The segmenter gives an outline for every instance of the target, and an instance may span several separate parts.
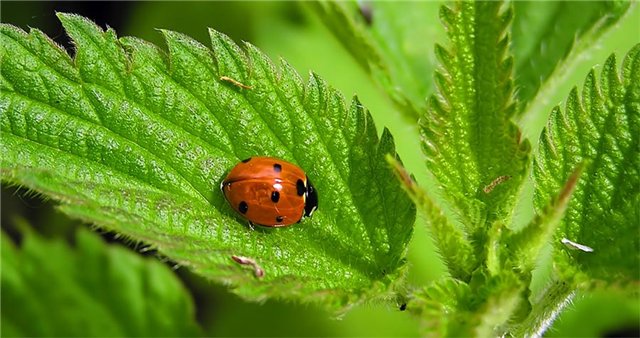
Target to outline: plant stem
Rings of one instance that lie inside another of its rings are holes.
[[[511,335],[517,337],[541,337],[554,321],[560,313],[573,299],[576,293],[576,289],[575,285],[572,281],[562,280],[554,278],[547,287],[534,302],[532,305],[532,310],[528,316],[523,322],[516,326],[511,331]]]

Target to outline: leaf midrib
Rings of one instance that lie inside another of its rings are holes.
[[[246,106],[250,107],[256,116],[258,116],[282,146],[290,155],[294,160],[299,160],[295,153],[290,151],[284,141],[280,138],[271,125],[267,122],[265,118],[245,95],[238,95]],[[367,229],[365,219],[359,205],[355,202],[352,191],[346,181],[345,173],[338,171],[342,181],[344,189],[349,192],[349,200],[347,204],[351,203],[358,212],[361,223],[365,230]],[[323,152],[331,161],[333,167],[337,168],[335,157],[329,151],[324,137],[319,137],[323,148]],[[278,90],[274,90],[274,92],[283,106],[288,107],[287,112],[292,110],[289,100],[283,100],[282,93]],[[374,258],[377,251],[374,246],[375,244],[371,239],[367,231],[361,231],[369,237],[368,246]],[[318,132],[316,121],[313,117],[308,114],[311,124],[317,135],[321,136]],[[211,77],[216,78],[216,74],[213,73],[213,69],[205,64],[201,63],[207,70]],[[182,48],[182,45],[180,44],[182,50],[188,52],[194,60],[199,60],[195,54],[188,49]],[[265,76],[263,79],[278,88],[269,76]],[[228,49],[230,48],[225,42],[224,46],[227,52],[233,54],[235,51]],[[358,268],[359,265],[344,265],[348,269]],[[262,72],[268,75],[271,69],[265,69],[262,66]],[[336,226],[335,229],[344,234],[341,227]],[[258,62],[254,62],[253,66],[264,65]],[[188,88],[180,84],[184,88],[190,93],[192,93]],[[290,114],[288,112],[289,121],[292,121]],[[366,125],[367,121],[366,116],[363,116]],[[345,245],[349,245],[342,240],[340,241]],[[330,94],[326,99],[331,100]],[[236,59],[234,61],[238,67]],[[342,136],[346,139],[346,134]]]
[[[48,102],[42,101],[37,98],[28,96],[16,91],[12,91],[13,95],[23,98],[24,102],[37,102],[48,107],[50,110],[43,112],[50,115],[64,116],[69,119],[75,120],[79,122],[86,123],[88,127],[92,126],[102,128],[105,132],[105,136],[112,135],[111,137],[118,138],[138,147],[146,153],[150,155],[154,160],[164,164],[187,184],[191,187],[193,191],[205,201],[207,201],[206,197],[196,189],[191,181],[187,179],[183,173],[175,168],[146,147],[108,128],[104,125],[98,124],[92,121],[87,120],[78,115],[70,114],[53,106]],[[100,114],[98,113],[93,105],[92,100],[87,97],[85,91],[87,89],[83,83],[76,83],[85,99],[94,109],[95,115],[101,120]],[[106,164],[98,162],[86,157],[81,157],[77,155],[61,149],[48,146],[54,149],[87,160],[98,163],[108,168],[125,173],[119,168],[115,168]],[[87,83],[112,93],[109,89],[94,83],[89,82]],[[163,188],[151,185],[158,189],[171,193]],[[136,101],[126,101],[133,103],[138,106],[140,106]],[[177,190],[175,192],[183,193],[186,191]],[[21,139],[30,140],[29,138],[20,137]],[[149,182],[142,181],[147,185]],[[45,144],[37,142],[39,144],[45,145]],[[144,111],[148,109],[140,109]],[[144,105],[142,108],[146,108]]]
[[[341,178],[343,187],[349,192],[349,202],[354,206],[357,211],[365,234],[369,238],[368,242],[372,254],[376,255],[375,245],[367,229],[370,228],[366,226],[365,218],[361,209],[355,201],[352,190],[349,186],[345,177],[345,173],[339,170],[336,170]],[[325,138],[319,133],[316,120],[306,108],[305,110],[311,122],[311,126],[320,139],[324,154],[328,155],[327,157],[331,159],[331,164],[334,169],[338,168],[334,155],[328,149]],[[299,159],[296,154],[290,151],[287,146],[278,135],[273,128],[257,110],[253,104],[243,95],[241,95],[242,99],[249,104],[256,113],[268,127],[272,134],[276,136],[278,140],[288,152],[291,157],[300,163]],[[276,88],[274,92],[283,106],[287,107],[287,115],[290,122],[293,120],[289,112],[292,108],[289,101],[283,98],[281,91],[276,89],[278,84],[273,82],[269,75],[263,78]],[[234,51],[230,50],[226,43],[224,46],[228,53],[232,54]],[[271,70],[262,68],[262,72],[267,75]],[[367,118],[365,114],[363,118],[365,122],[365,126],[364,130],[366,131]],[[343,133],[343,138],[348,139],[344,133],[344,129],[342,129]],[[334,227],[338,230],[342,229],[339,227]],[[330,95],[326,99],[331,100]],[[348,110],[349,108],[345,106],[344,109]],[[256,63],[261,66],[263,63]],[[237,67],[237,62],[234,58]],[[253,63],[254,67],[257,64]],[[345,234],[342,230],[341,233]]]
[[[368,245],[373,258],[377,254],[374,246],[375,244],[368,235],[362,211],[354,201],[353,193],[349,186],[345,177],[346,174],[339,170],[335,170],[338,172],[343,184],[344,189],[342,190],[348,191],[348,198],[357,211],[364,231],[361,228],[361,232],[366,234],[369,238]],[[328,151],[326,141],[318,131],[315,119],[310,115],[303,102],[302,105],[304,107],[308,117],[312,124],[311,126],[320,137],[317,138],[321,140],[320,143],[324,149],[323,153],[329,158],[331,159],[331,163],[334,168],[337,168],[336,161],[332,153]],[[217,75],[213,73],[213,69],[206,64],[202,63],[197,55],[193,53],[190,49],[184,49],[182,43],[180,43],[176,46],[190,54],[192,58],[201,64],[214,79]],[[359,264],[351,265],[343,263],[346,269],[355,269],[360,271],[366,275],[368,270],[362,270]],[[286,100],[282,100],[281,94],[277,89],[275,91],[283,106],[289,106],[289,102]],[[298,160],[297,156],[288,150],[288,148],[279,138],[278,140],[289,153],[294,160]],[[252,104],[246,104],[250,106],[256,113],[260,117],[266,125],[267,124],[262,115],[258,113]],[[342,231],[342,227],[336,226],[332,228],[347,236],[348,234]],[[230,50],[228,46],[224,44],[226,50],[230,53],[235,53],[235,51]],[[249,100],[243,95],[239,95],[245,103]],[[345,242],[341,238],[340,242],[346,246],[350,243]],[[271,133],[275,133],[272,127],[268,126]],[[375,266],[376,262],[374,261],[368,263]],[[342,129],[343,137],[348,140]],[[266,80],[273,84],[271,80],[265,77]],[[366,125],[366,116],[363,116]],[[310,242],[315,239],[310,238]],[[326,98],[329,100],[332,98],[328,97]],[[343,108],[346,110],[349,108],[345,107]],[[364,268],[368,268],[366,265]],[[269,69],[266,70],[268,73]]]
[[[155,186],[149,184],[148,182],[140,180],[139,178],[131,175],[127,172],[114,168],[108,166],[100,162],[71,153],[62,150],[58,148],[53,147],[47,144],[41,143],[34,140],[22,137],[9,132],[5,137],[14,138],[22,140],[28,143],[31,143],[39,147],[44,147],[59,152],[66,154],[68,156],[75,157],[94,164],[116,172],[121,174],[126,177],[131,178],[131,181],[139,182],[141,186],[145,186],[149,188],[140,190],[153,190],[168,194],[173,195],[177,192],[171,192]],[[107,184],[105,183],[99,183],[102,184]],[[178,193],[181,191],[177,191]],[[112,187],[116,188],[115,186]]]

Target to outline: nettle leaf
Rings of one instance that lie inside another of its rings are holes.
[[[452,330],[452,336],[469,336],[484,337],[501,335],[505,335],[509,321],[516,319],[516,312],[522,305],[523,290],[527,287],[521,283],[520,278],[521,277],[510,271],[503,271],[500,275],[492,276],[483,276],[480,286],[472,286],[474,295],[470,305],[470,312],[469,316],[471,325],[463,325],[455,324],[454,327],[467,329],[472,328],[471,332],[464,331],[456,332]]]
[[[3,336],[133,336],[148,335],[193,336],[198,335],[200,330],[195,321],[194,306],[189,294],[173,272],[158,260],[141,257],[122,247],[106,244],[96,235],[86,230],[80,230],[75,235],[73,246],[61,239],[47,240],[30,231],[24,232],[19,245],[12,242],[7,234],[2,233],[2,320]]]
[[[505,253],[504,260],[508,262],[507,265],[517,268],[517,270],[528,274],[533,271],[543,248],[552,240],[559,224],[563,217],[575,188],[584,169],[584,165],[580,163],[556,196],[545,206],[538,213],[525,227],[514,233],[510,232],[504,240],[508,249]]]
[[[464,321],[462,317],[468,315],[467,311],[472,292],[468,284],[464,283],[457,279],[451,278],[443,278],[422,289],[417,290],[413,295],[413,303],[407,308],[412,312],[419,315],[423,320],[423,332],[425,336],[432,337],[443,337],[448,335],[452,327],[457,328],[460,323]]]
[[[640,159],[638,155],[640,148],[640,45],[636,45],[626,56],[620,73],[617,68],[615,55],[611,55],[604,64],[599,82],[593,69],[588,75],[581,94],[574,88],[569,95],[564,111],[556,106],[542,135],[538,154],[535,158],[534,172],[536,185],[535,196],[535,208],[540,208],[558,192],[573,170],[583,162],[587,164],[562,221],[555,240],[556,264],[560,274],[567,277],[582,271],[593,281],[604,281],[609,284],[624,284],[630,281],[637,283],[640,272],[640,240],[637,235],[639,229],[640,191]],[[565,239],[566,245],[561,244],[561,239]]]
[[[499,276],[482,276],[482,285],[471,285],[463,282],[458,279],[444,278],[414,293],[412,302],[408,309],[420,315],[423,320],[425,334],[429,336],[438,337],[448,336],[459,337],[475,336],[480,337],[504,335],[507,322],[520,303],[523,286],[518,280],[516,275],[512,273],[506,273]]]
[[[469,280],[471,276],[471,272],[478,266],[478,261],[473,248],[465,233],[458,228],[447,216],[442,208],[416,183],[414,179],[404,168],[401,163],[391,156],[387,156],[387,159],[393,168],[397,178],[413,201],[424,214],[435,243],[438,245],[439,253],[442,257],[450,275],[461,280]]]
[[[588,72],[593,66],[609,56],[611,52],[625,52],[638,42],[633,33],[637,30],[637,23],[640,18],[640,8],[629,2],[577,2],[575,3],[558,5],[558,9],[551,3],[542,6],[542,13],[550,11],[553,18],[547,18],[552,23],[536,22],[545,18],[544,14],[539,19],[534,15],[530,23],[525,17],[520,25],[525,25],[523,35],[527,35],[532,30],[531,35],[535,38],[537,29],[528,26],[563,27],[563,31],[555,31],[539,42],[531,42],[538,48],[542,48],[540,57],[534,54],[520,55],[524,52],[517,46],[514,49],[514,56],[532,59],[531,65],[521,64],[516,70],[523,74],[517,73],[518,96],[523,100],[517,117],[518,123],[522,127],[523,136],[528,139],[537,147],[539,138],[548,121],[550,114],[556,105],[566,99],[566,95],[576,84],[583,81],[582,75]],[[584,21],[585,17],[595,21]],[[526,39],[519,47],[527,44]],[[529,10],[527,13],[537,12]]]
[[[427,158],[427,166],[440,185],[443,198],[452,206],[466,233],[475,246],[477,261],[482,261],[485,255],[486,231],[493,223],[509,224],[517,194],[527,173],[530,144],[525,140],[521,140],[519,130],[511,120],[514,110],[512,74],[513,62],[508,53],[509,38],[507,31],[513,12],[510,7],[502,8],[500,2],[457,2],[450,7],[442,6],[441,17],[446,27],[451,43],[449,47],[436,46],[436,53],[442,66],[435,76],[438,94],[431,97],[428,112],[422,119],[423,148]]]
[[[396,156],[391,135],[385,129],[380,140],[370,115],[355,98],[348,108],[341,95],[312,73],[306,84],[284,60],[276,66],[256,48],[246,43],[246,53],[223,34],[210,30],[213,51],[186,36],[163,30],[169,53],[136,38],[118,38],[112,29],[104,31],[81,16],[58,14],[76,47],[74,60],[35,28],[28,34],[10,25],[2,25],[2,96],[0,103],[2,136],[2,180],[29,186],[59,200],[63,211],[157,247],[166,256],[208,278],[229,284],[237,294],[253,300],[275,297],[318,302],[334,310],[375,297],[387,297],[401,274],[407,244],[411,236],[416,209],[396,182],[384,156]],[[252,230],[227,204],[218,188],[226,173],[242,159],[257,155],[275,156],[295,163],[305,170],[319,192],[319,208],[313,217],[289,228]],[[264,278],[255,278],[253,267],[236,263],[231,256],[243,256],[253,260],[264,273]]]
[[[632,2],[592,1],[587,2],[569,1],[548,1],[544,2],[516,1],[514,5],[515,16],[512,30],[513,34],[513,51],[515,60],[517,93],[519,100],[526,103],[532,100],[540,86],[549,78],[554,71],[562,71],[556,67],[564,62],[571,52],[577,57],[586,50],[593,47],[596,41],[626,13]]]
[[[441,26],[436,24],[438,9],[441,3],[432,1],[388,2],[354,2],[314,1],[310,3],[316,14],[367,72],[383,87],[386,93],[399,108],[401,113],[411,121],[416,121],[426,106],[425,98],[433,93],[431,74],[435,68],[436,61],[432,53],[432,41],[438,40],[445,36]]]

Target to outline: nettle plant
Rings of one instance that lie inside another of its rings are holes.
[[[555,23],[568,33],[548,34],[546,20],[574,5],[486,2],[455,2],[438,9],[445,30],[440,41],[412,41],[433,46],[437,61],[413,58],[403,50],[402,29],[387,29],[402,16],[404,4],[372,3],[358,10],[357,4],[322,2],[309,5],[392,100],[400,113],[420,129],[425,165],[433,188],[425,189],[402,167],[391,133],[385,129],[380,138],[370,114],[356,98],[348,101],[314,73],[305,82],[284,59],[274,65],[258,48],[244,43],[244,50],[222,33],[210,29],[210,48],[174,31],[161,30],[167,49],[130,37],[117,37],[113,29],[101,29],[87,19],[71,14],[57,14],[76,48],[73,57],[37,29],[26,32],[9,24],[1,24],[1,76],[2,181],[23,186],[58,202],[64,213],[155,247],[161,254],[209,279],[229,285],[233,292],[251,301],[272,298],[315,303],[338,315],[363,302],[386,302],[418,315],[427,334],[454,336],[534,335],[542,333],[577,291],[609,287],[636,293],[640,271],[639,230],[640,190],[640,45],[633,46],[622,59],[612,53],[598,71],[590,70],[583,85],[568,92],[564,106],[545,110],[565,73],[615,26],[624,23],[635,9],[628,3],[583,3],[583,19]],[[228,205],[218,187],[227,172],[242,159],[257,155],[274,156],[294,163],[305,169],[319,193],[319,210],[301,224],[279,229],[251,229]],[[406,285],[407,249],[414,226],[427,226],[449,274],[425,286]],[[535,294],[531,291],[532,274],[544,250],[552,250],[548,285]],[[513,220],[519,206],[532,199],[536,211],[532,219],[518,226]],[[3,263],[12,272],[5,258],[22,251],[3,241]],[[542,14],[513,20],[536,5]],[[82,249],[88,251],[92,240],[82,239]],[[547,120],[546,128],[534,123]]]

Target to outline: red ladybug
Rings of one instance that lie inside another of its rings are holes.
[[[269,227],[284,227],[301,221],[302,218],[311,216],[318,206],[317,192],[302,169],[295,165],[280,159],[269,157],[253,157],[242,161],[235,166],[221,183],[221,189],[226,199],[234,209],[252,223]]]

